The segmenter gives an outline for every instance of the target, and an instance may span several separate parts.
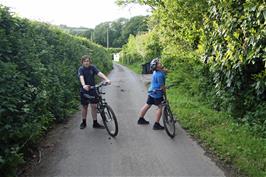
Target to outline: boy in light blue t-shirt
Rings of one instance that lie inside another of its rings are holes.
[[[140,111],[139,114],[138,124],[149,124],[149,121],[145,121],[144,117],[146,113],[152,105],[154,105],[158,106],[158,109],[156,111],[156,119],[155,123],[153,127],[154,130],[162,130],[165,128],[159,124],[160,119],[162,114],[162,106],[161,104],[163,100],[163,92],[165,92],[165,87],[166,71],[167,71],[160,62],[159,59],[156,58],[151,61],[150,66],[153,71],[152,80],[151,79],[151,84],[148,90],[148,97],[147,101]]]

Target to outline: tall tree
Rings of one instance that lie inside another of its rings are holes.
[[[83,28],[73,28],[64,26],[63,30],[64,29],[75,35],[77,35],[85,37],[89,39],[91,39],[95,42],[105,47],[107,47],[107,35],[108,37],[109,47],[120,48],[125,44],[127,43],[129,36],[130,35],[134,35],[134,36],[139,33],[148,31],[147,18],[146,16],[137,16],[135,17],[130,18],[132,19],[120,18],[115,21],[101,23],[94,28],[96,29],[87,29],[87,30]]]
[[[136,17],[132,17],[125,25],[125,26],[122,31],[122,37],[124,44],[126,43],[129,37],[129,35],[134,35],[134,36],[141,32],[146,32],[148,31],[147,18],[146,16],[134,16]]]

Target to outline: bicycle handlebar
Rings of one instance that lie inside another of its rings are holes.
[[[165,87],[167,88],[165,89],[169,89],[177,85],[178,84],[171,84]]]
[[[171,84],[167,86],[164,87],[167,89],[169,89],[177,85],[178,84]],[[161,89],[155,89],[153,90],[149,91],[151,92],[164,91]]]
[[[91,86],[90,89],[96,89],[96,92],[99,94],[105,94],[105,93],[100,91],[99,88],[104,86],[111,85],[109,83],[105,82],[101,82],[101,83],[94,86]],[[82,94],[87,98],[90,99],[94,99],[95,97],[96,96],[91,96],[91,95],[84,93],[86,94]]]
[[[94,86],[91,86],[90,89],[96,89],[104,86],[111,85],[107,82],[101,82],[101,83]]]

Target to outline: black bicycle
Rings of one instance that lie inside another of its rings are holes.
[[[94,86],[91,86],[90,89],[95,89],[96,91],[96,96],[92,96],[87,94],[84,94],[85,97],[89,99],[94,99],[95,97],[98,101],[97,106],[97,113],[100,113],[101,117],[102,117],[103,123],[109,135],[113,137],[117,136],[118,132],[118,124],[116,116],[114,112],[111,107],[110,107],[106,101],[102,96],[104,94],[106,94],[102,91],[102,87],[108,85],[108,83],[103,82],[99,84]]]
[[[173,115],[169,104],[169,101],[168,101],[166,93],[165,92],[163,93],[164,101],[162,102],[163,110],[163,116],[162,114],[163,122],[164,126],[167,134],[172,138],[176,137],[175,136],[175,130],[176,130],[175,126],[176,120]],[[175,86],[176,85],[170,85],[165,88],[168,89]]]
[[[162,114],[163,122],[165,129],[166,133],[172,138],[176,137],[175,136],[175,126],[176,120],[173,115],[170,107],[169,102],[167,98],[166,92],[163,92],[163,100],[161,104],[163,108],[162,110]],[[168,89],[175,86],[177,84],[173,84],[168,86],[165,88]],[[163,89],[157,89],[152,91],[151,92],[163,91],[161,90]]]

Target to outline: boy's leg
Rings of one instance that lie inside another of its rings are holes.
[[[93,120],[97,120],[97,104],[90,104],[91,106],[91,113]]]
[[[139,113],[138,125],[139,124],[149,124],[149,121],[146,121],[144,118],[144,117],[146,113],[149,109],[149,108],[152,106],[146,103],[141,109]]]
[[[80,125],[80,129],[84,129],[86,126],[86,122],[88,107],[88,102],[84,96],[82,92],[80,92],[80,102],[82,106],[82,111],[81,109],[82,115],[82,121]]]
[[[87,115],[88,105],[82,105],[82,122],[80,126],[81,129],[84,129],[86,126],[86,119]]]
[[[139,115],[139,117],[145,118],[144,117],[146,113],[149,109],[151,106],[152,105],[148,105],[146,102],[145,104],[141,109]]]
[[[88,105],[82,105],[82,120],[85,120],[86,122],[87,113],[88,109]]]
[[[158,105],[158,109],[156,111],[156,121],[158,124],[162,115],[162,105]]]
[[[156,111],[156,119],[155,123],[153,127],[154,130],[162,130],[165,128],[159,124],[161,123],[159,123],[162,115],[162,111],[163,105],[162,107],[161,100],[157,100],[160,101],[160,103],[156,105],[158,106],[158,107]]]
[[[91,104],[91,113],[93,120],[93,128],[97,128],[104,129],[104,126],[99,124],[97,121],[97,104]]]

